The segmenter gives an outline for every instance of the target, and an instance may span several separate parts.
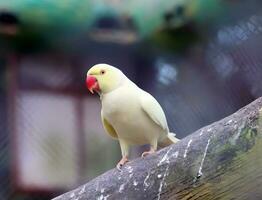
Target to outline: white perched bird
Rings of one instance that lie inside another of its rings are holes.
[[[178,141],[174,134],[169,132],[169,130],[165,115],[160,105],[154,97],[150,94],[141,89],[123,74],[121,70],[107,64],[97,64],[87,71],[86,83],[87,87],[91,93],[97,92],[100,96],[102,105],[101,114],[103,125],[107,133],[114,138],[119,140],[122,154],[122,158],[117,165],[118,170],[128,161],[129,150],[131,145],[139,145],[150,144],[150,150],[142,154],[143,157],[156,151],[158,146],[163,147],[167,146]]]

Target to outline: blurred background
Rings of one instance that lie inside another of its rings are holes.
[[[94,0],[65,0],[61,1],[45,0],[0,0],[0,200],[41,200],[50,199],[81,184],[114,167],[120,157],[120,151],[118,143],[110,138],[103,130],[100,119],[100,102],[96,95],[91,96],[85,88],[86,71],[93,65],[99,63],[107,63],[119,68],[142,88],[148,91],[156,97],[165,110],[171,130],[177,133],[178,138],[182,138],[202,127],[227,116],[262,95],[262,2],[258,0]],[[133,156],[140,154],[139,147],[133,152]]]

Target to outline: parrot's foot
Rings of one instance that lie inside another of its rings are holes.
[[[119,171],[121,171],[121,169],[125,163],[127,163],[129,161],[126,155],[125,157],[121,157],[123,158],[118,162],[117,166],[116,166]]]
[[[155,153],[155,150],[154,149],[150,149],[150,151],[143,152],[141,157],[144,157],[153,153]]]

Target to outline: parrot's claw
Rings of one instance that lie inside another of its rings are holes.
[[[150,151],[143,152],[141,157],[144,157],[151,154],[155,153],[155,150],[151,149]]]
[[[121,169],[125,163],[127,163],[129,161],[127,157],[123,157],[118,163],[116,167],[120,172],[121,170]]]

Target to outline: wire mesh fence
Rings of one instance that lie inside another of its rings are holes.
[[[84,56],[79,56],[73,59],[67,55],[57,56],[46,54],[40,56],[32,55],[21,55],[17,54],[12,57],[4,58],[0,65],[0,199],[36,199],[49,199],[84,182],[113,167],[120,157],[120,152],[118,143],[105,136],[100,119],[100,105],[98,97],[91,97],[84,88],[85,73],[89,67],[98,62],[106,62],[120,68],[141,87],[152,93],[159,101],[166,113],[170,129],[177,133],[178,138],[182,138],[201,127],[220,119],[232,113],[258,97],[262,95],[262,59],[260,51],[262,47],[262,26],[261,3],[254,1],[252,8],[239,13],[222,24],[196,28],[201,40],[191,45],[183,52],[171,51],[154,48],[144,51],[131,47],[112,44],[93,44]]]

